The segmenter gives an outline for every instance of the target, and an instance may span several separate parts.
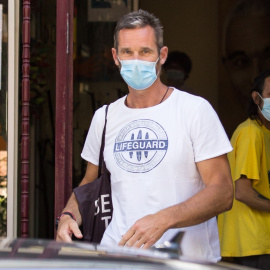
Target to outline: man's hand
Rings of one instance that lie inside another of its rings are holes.
[[[73,233],[76,238],[82,238],[83,236],[76,221],[67,215],[63,216],[62,216],[58,224],[58,228],[56,237],[56,241],[68,242],[72,242],[72,235]]]
[[[231,177],[229,164],[226,155],[223,155],[196,163],[205,186],[206,187],[185,201],[175,205],[173,205],[160,211],[155,214],[146,216],[135,222],[135,224],[123,235],[119,245],[123,246],[148,248],[157,242],[166,231],[171,228],[182,228],[199,224],[231,208],[233,199],[233,186]]]
[[[124,246],[140,248],[146,249],[150,247],[156,243],[162,236],[163,234],[167,229],[165,220],[161,217],[160,212],[157,213],[152,215],[148,215],[142,218],[135,222],[133,226],[123,235],[121,241],[119,242],[119,246]]]
[[[56,236],[56,241],[71,242],[72,242],[72,235],[73,233],[76,238],[82,238],[83,236],[79,228],[79,226],[82,222],[82,218],[79,211],[78,204],[78,203],[74,194],[73,192],[69,199],[66,206],[63,210],[62,212],[71,212],[75,217],[76,221],[72,219],[69,215],[63,215],[60,219]],[[95,165],[89,162],[88,161],[86,172],[84,177],[80,185],[83,185],[93,181],[93,180],[97,178],[98,174],[98,166]]]

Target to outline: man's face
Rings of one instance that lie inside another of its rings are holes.
[[[261,17],[259,16],[255,17],[241,16],[233,19],[228,28],[226,42],[225,40],[226,60],[225,64],[230,76],[234,89],[243,101],[247,98],[252,88],[253,81],[260,71],[270,67],[270,36],[269,32],[270,26],[270,17]]]
[[[157,65],[157,68],[160,68],[159,65],[164,63],[166,59],[167,55],[167,47],[162,48],[159,54],[156,42],[155,34],[153,28],[149,26],[143,28],[133,29],[124,29],[120,30],[118,37],[118,52],[113,47],[112,52],[115,63],[119,66],[120,64],[117,57],[117,54],[120,60],[131,60],[136,59],[153,62],[156,62],[160,55],[160,60]]]

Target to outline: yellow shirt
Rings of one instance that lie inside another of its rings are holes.
[[[250,207],[245,204],[234,199],[233,205],[232,209],[218,216],[218,224],[221,249],[221,256],[226,257],[238,257],[265,254],[270,254],[270,213],[256,210]],[[228,154],[231,170],[232,177],[234,182],[239,179],[241,175],[246,175],[248,179],[253,179],[253,188],[270,200],[270,131],[263,126],[259,125],[256,120],[248,119],[238,126],[232,137],[231,142],[234,150]]]

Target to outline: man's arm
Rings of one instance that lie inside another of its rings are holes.
[[[242,175],[240,179],[238,179],[235,183],[235,199],[257,210],[262,211],[270,212],[270,200],[265,197],[254,189],[252,185],[253,180],[247,178],[246,176]]]
[[[122,245],[138,247],[149,248],[170,228],[178,228],[196,225],[205,221],[227,210],[231,209],[233,200],[233,187],[229,165],[226,154],[225,155],[199,162],[197,164],[198,169],[205,185],[205,188],[184,202],[162,210],[154,214],[146,216],[136,222],[123,236],[118,245]]]
[[[78,208],[78,204],[75,196],[73,192],[72,194],[68,201],[66,206],[63,210],[62,212],[70,212],[75,216],[76,220],[75,222],[69,215],[66,215],[62,216],[59,222],[58,227],[56,238],[57,241],[70,242],[72,241],[72,234],[74,234],[77,238],[81,238],[83,237],[80,230],[79,229],[79,225],[81,225],[82,221],[80,213]],[[84,177],[80,185],[83,185],[88,183],[91,182],[97,178],[98,174],[98,166],[95,165],[89,162],[88,161],[86,172]]]

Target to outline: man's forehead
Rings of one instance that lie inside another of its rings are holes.
[[[154,48],[146,46],[142,46],[144,45],[140,46],[137,46],[136,49],[143,50],[155,51],[154,50]],[[122,52],[126,51],[127,50],[132,50],[133,48],[133,46],[127,47],[123,46],[119,46],[119,51]]]
[[[242,51],[247,53],[245,54],[252,54],[261,51],[270,46],[270,36],[269,32],[270,26],[270,17],[254,16],[255,17],[243,16],[238,16],[233,19],[230,24],[227,30],[225,45],[227,55],[234,53],[236,51]]]
[[[147,26],[146,27],[133,29],[122,29],[119,31],[118,38],[119,47],[120,45],[123,47],[130,46],[130,45],[142,42],[147,43],[150,45],[151,43],[155,43],[155,35],[153,27]]]

